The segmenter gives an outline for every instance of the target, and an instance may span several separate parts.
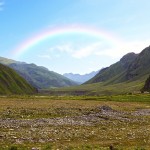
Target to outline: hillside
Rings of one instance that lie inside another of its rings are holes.
[[[62,75],[72,80],[81,84],[89,80],[95,76],[99,71],[94,71],[86,74],[80,75],[80,74],[66,73]]]
[[[34,64],[17,64],[13,63],[15,64],[10,64],[9,66],[14,69],[23,77],[31,84],[36,87],[40,89],[54,87],[62,87],[76,85],[76,83],[59,74],[52,71],[50,71],[46,68],[38,66]]]
[[[137,54],[133,53],[129,53],[127,54],[121,58],[118,62],[108,67],[103,69],[94,77],[90,80],[85,83],[87,84],[92,83],[103,82],[107,82],[107,84],[118,83],[124,81],[125,81],[125,73],[129,66],[132,61],[134,61],[137,56]]]
[[[36,64],[29,64],[21,62],[16,61],[9,59],[1,57],[0,58],[0,62],[7,65],[12,68],[20,74],[23,78],[27,80],[30,84],[39,89],[55,87],[66,87],[76,85],[78,84],[65,77],[59,74],[52,71],[49,71],[47,68],[35,65]]]
[[[105,85],[110,84],[119,83],[129,81],[140,80],[141,78],[145,78],[149,75],[150,71],[150,47],[146,47],[142,52],[138,54],[130,53],[124,56],[116,63],[102,70],[94,77],[90,80],[85,83],[88,84],[101,82],[105,82],[107,84]]]
[[[35,88],[34,88],[30,85],[19,75],[12,69],[4,65],[0,64],[0,93],[1,95],[10,94],[32,94],[37,92]]]
[[[129,80],[137,80],[142,77],[144,76],[148,77],[150,73],[150,46],[146,48],[138,55],[138,56],[130,65],[128,68],[126,75],[126,78]]]

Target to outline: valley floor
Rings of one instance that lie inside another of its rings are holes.
[[[80,97],[66,97],[34,96],[24,96],[0,97],[0,150],[7,150],[9,149],[14,150],[18,149],[23,150],[48,150],[52,149],[63,150],[98,150],[102,149],[107,150],[114,148],[119,150],[123,149],[130,150],[146,150],[150,149],[150,95],[117,95],[119,96],[103,97],[90,97],[86,96]]]

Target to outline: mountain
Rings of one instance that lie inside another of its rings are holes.
[[[117,83],[122,82],[126,80],[126,72],[128,69],[131,63],[136,59],[138,55],[134,53],[129,53],[127,54],[121,58],[118,62],[108,67],[104,68],[95,76],[90,80],[85,83],[87,84],[92,83],[103,82],[107,82],[107,84]]]
[[[92,72],[87,74],[81,75],[79,74],[67,73],[64,74],[62,75],[74,81],[79,83],[83,83],[87,81],[96,75],[99,71],[94,71]]]
[[[147,76],[148,77],[150,73],[150,46],[146,48],[145,48],[138,56],[130,65],[128,68],[126,75],[127,80],[133,80],[133,79],[135,80],[140,78],[144,76]]]
[[[6,94],[33,94],[37,92],[37,90],[28,83],[27,83],[25,79],[24,79],[19,75],[12,69],[4,65],[0,64],[0,93],[1,95]]]
[[[76,85],[76,83],[59,74],[52,71],[50,71],[46,68],[38,66],[34,64],[18,64],[15,63],[8,65],[15,70],[31,84],[36,87],[40,89],[54,87],[62,87]]]
[[[52,71],[49,71],[47,68],[35,65],[36,64],[29,64],[22,62],[20,62],[5,58],[1,57],[0,58],[0,62],[7,65],[12,68],[20,74],[23,78],[27,80],[30,84],[39,89],[44,89],[54,87],[63,87],[76,85],[78,84],[65,77],[59,74]]]
[[[102,82],[105,82],[106,85],[109,84],[119,83],[128,81],[129,82],[136,80],[138,80],[147,77],[150,73],[150,46],[146,48],[140,53],[138,54],[133,53],[129,53],[121,58],[118,62],[108,67],[103,69],[94,77],[88,81],[87,80],[86,84]]]

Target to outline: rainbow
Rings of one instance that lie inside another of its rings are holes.
[[[39,44],[45,40],[46,40],[55,36],[74,34],[84,34],[88,36],[92,36],[106,40],[116,45],[120,44],[120,39],[116,38],[116,36],[104,30],[102,30],[85,26],[79,25],[81,26],[77,26],[77,25],[75,26],[66,26],[53,28],[47,29],[37,34],[30,38],[25,40],[18,46],[12,51],[12,55],[17,56],[17,57],[30,50],[35,46],[38,44]]]

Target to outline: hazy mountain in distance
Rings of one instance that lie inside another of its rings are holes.
[[[81,84],[87,81],[96,75],[99,71],[93,71],[93,72],[82,75],[79,74],[67,73],[64,74],[62,75],[72,80]]]

